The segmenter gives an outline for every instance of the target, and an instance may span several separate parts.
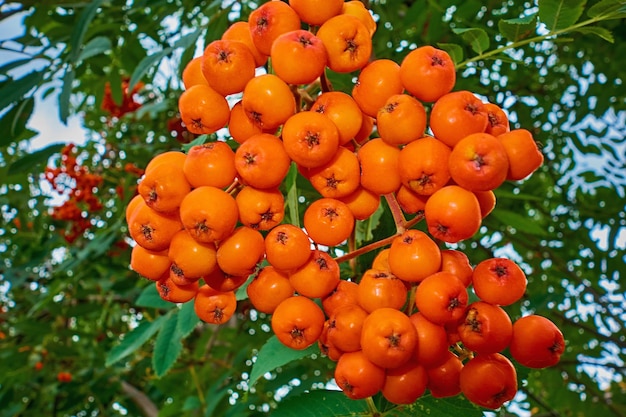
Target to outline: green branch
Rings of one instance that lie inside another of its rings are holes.
[[[590,25],[606,20],[611,19],[614,14],[619,13],[619,11],[605,14],[602,14],[590,19],[583,21],[562,29],[551,31],[547,34],[535,36],[531,38],[516,41],[492,50],[480,54],[461,62],[456,65],[456,69],[460,69],[467,66],[471,63],[487,59],[500,54],[508,50],[515,49],[536,42],[540,42],[566,33],[571,32]]]

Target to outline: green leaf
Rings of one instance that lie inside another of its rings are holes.
[[[280,342],[275,335],[268,339],[268,340],[259,351],[257,357],[250,374],[250,388],[254,385],[258,379],[266,373],[295,360],[301,359],[319,351],[317,345],[315,344],[304,350],[296,350],[289,348]]]
[[[173,304],[169,302],[162,299],[159,294],[154,283],[150,283],[141,293],[135,303],[139,307],[144,307],[162,309],[172,309]]]
[[[190,48],[195,44],[197,40],[204,31],[205,29],[202,27],[197,27],[196,30],[183,36],[176,41],[173,46],[175,48],[179,48],[186,49]]]
[[[353,400],[349,398],[341,391],[319,390],[314,390],[297,396],[287,397],[284,401],[280,402],[276,410],[272,412],[272,416],[277,417],[342,417],[367,415],[368,410],[368,406],[365,400]]]
[[[30,171],[37,166],[45,163],[48,161],[49,157],[61,151],[65,144],[60,144],[56,143],[48,146],[38,151],[26,155],[20,159],[14,162],[9,166],[8,173],[9,175],[13,175]]]
[[[153,67],[158,65],[164,57],[168,56],[173,50],[172,48],[165,48],[164,50],[152,54],[147,56],[141,60],[135,69],[132,74],[129,82],[128,91],[132,91],[135,86]]]
[[[299,205],[297,184],[298,170],[296,164],[293,162],[288,173],[285,180],[285,184],[287,193],[286,204],[288,210],[289,218],[290,223],[299,227],[300,223],[298,205]]]
[[[20,100],[31,90],[39,85],[42,81],[44,77],[44,71],[32,71],[21,78],[17,80],[9,80],[8,82],[4,82],[2,88],[0,88],[0,109],[3,109]]]
[[[614,43],[614,37],[611,31],[605,28],[597,26],[589,26],[587,27],[579,28],[574,31],[584,34],[593,34],[611,43]]]
[[[489,48],[490,42],[489,38],[485,30],[480,28],[454,28],[453,31],[455,33],[461,35],[465,42],[469,44],[474,51],[479,54],[485,51]]]
[[[111,93],[111,97],[114,103],[119,106],[123,105],[124,93],[122,86],[122,77],[119,70],[117,68],[113,68],[109,75],[108,80],[110,88]]]
[[[154,370],[157,377],[161,377],[169,371],[178,358],[182,350],[182,336],[178,330],[178,311],[169,314],[165,323],[160,330],[155,342],[154,352],[152,357]]]
[[[365,242],[368,242],[374,239],[373,231],[377,228],[380,223],[380,219],[385,211],[385,206],[382,204],[380,204],[376,211],[368,218],[366,220],[358,221],[356,223],[356,228],[355,237],[357,245],[360,245]]]
[[[537,22],[537,14],[533,14],[521,18],[499,20],[498,27],[502,35],[509,41],[514,42],[526,38],[534,33]]]
[[[539,12],[539,18],[547,27],[549,31],[554,31],[566,28],[576,23],[582,14],[585,6],[586,0],[538,0]]]
[[[186,144],[182,144],[182,151],[186,153],[194,146],[201,145],[207,142],[210,136],[206,134],[204,134],[199,136],[192,141]]]
[[[441,49],[447,52],[450,56],[455,64],[457,64],[463,61],[463,49],[460,45],[456,44],[448,43],[438,43],[437,46]]]
[[[80,62],[108,51],[113,47],[109,38],[104,36],[99,36],[92,39],[86,44],[82,50],[78,60]]]
[[[603,0],[598,3],[594,5],[588,10],[587,15],[592,18],[600,18],[603,20],[625,18],[626,16],[626,1],[622,0]]]
[[[425,395],[409,406],[405,408],[400,408],[385,414],[389,417],[408,417],[418,415],[426,415],[430,417],[454,417],[458,416],[469,417],[481,417],[484,415],[482,409],[474,405],[461,396],[450,397],[441,399],[434,398],[430,395]]]
[[[78,61],[81,51],[81,46],[82,44],[89,25],[96,15],[99,8],[103,0],[94,0],[96,1],[89,2],[87,7],[83,11],[80,16],[76,25],[73,30],[70,40],[71,50],[70,60],[73,64]]]
[[[10,71],[21,66],[31,64],[33,60],[33,58],[28,57],[30,58],[27,58],[17,59],[5,62],[0,65],[0,74],[6,74]]]
[[[165,316],[161,316],[151,322],[147,321],[142,322],[134,329],[125,335],[120,344],[114,347],[109,351],[105,360],[105,366],[110,366],[115,363],[136,351],[158,331],[165,322]]]
[[[183,304],[179,312],[178,317],[178,331],[183,338],[187,337],[193,330],[200,321],[194,310],[194,306],[193,302],[188,302]]]
[[[539,225],[530,218],[522,215],[516,212],[501,209],[499,210],[494,210],[490,215],[500,222],[506,225],[514,228],[519,232],[523,232],[544,237],[549,235],[543,227]]]
[[[206,407],[204,415],[207,417],[213,416],[215,411],[222,401],[228,394],[229,390],[229,384],[226,382],[231,378],[231,374],[226,370],[221,376],[217,377],[211,381],[213,383],[208,388],[205,395],[206,401]]]
[[[73,88],[73,84],[75,77],[75,73],[73,68],[67,67],[65,73],[63,77],[63,85],[60,93],[58,97],[59,109],[59,116],[61,121],[66,125],[70,112],[70,101]]]
[[[0,131],[5,133],[0,136],[0,146],[8,146],[10,143],[18,141],[20,136],[27,130],[27,125],[33,112],[34,106],[34,98],[30,97],[20,102],[14,106],[0,118]]]
[[[247,288],[248,286],[252,281],[255,274],[251,274],[248,278],[245,283],[235,290],[236,300],[239,301],[247,300],[248,299]]]

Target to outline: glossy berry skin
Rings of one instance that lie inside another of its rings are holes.
[[[516,320],[513,326],[513,335],[511,340],[510,351],[513,358],[522,365],[531,368],[544,368],[552,366],[558,363],[565,347],[565,342],[563,334],[553,322],[543,316],[535,315],[529,315]]]
[[[517,391],[517,376],[515,368],[508,358],[498,353],[493,354],[483,355],[476,356],[465,364],[460,374],[460,386],[462,392],[468,400],[480,406],[491,409],[496,409],[502,406],[506,402],[512,400]]]

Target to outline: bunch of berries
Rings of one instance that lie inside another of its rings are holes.
[[[127,208],[128,231],[135,242],[130,267],[154,282],[162,298],[176,303],[193,302],[197,315],[206,322],[220,324],[229,320],[237,309],[236,290],[247,283],[246,294],[256,310],[271,315],[272,332],[288,347],[301,350],[317,343],[323,353],[336,362],[335,381],[350,398],[365,398],[381,392],[390,401],[401,404],[414,403],[427,389],[438,398],[462,393],[474,403],[496,409],[514,396],[518,388],[515,367],[502,351],[508,348],[515,362],[534,368],[555,365],[564,349],[563,335],[550,320],[535,314],[513,322],[502,307],[513,304],[523,296],[527,282],[524,271],[510,259],[492,258],[472,266],[464,253],[446,246],[473,237],[496,203],[494,190],[506,181],[524,180],[542,164],[543,157],[528,129],[511,130],[505,111],[467,91],[454,91],[457,71],[447,52],[427,45],[412,50],[400,64],[388,59],[370,59],[376,23],[361,2],[295,0],[266,2],[251,13],[247,21],[234,23],[198,57],[189,63],[182,74],[185,88],[179,99],[179,112],[188,131],[201,136],[228,128],[228,139],[193,145],[187,153],[171,151],[156,155],[148,164],[136,195]],[[387,200],[399,232],[375,247],[382,249],[371,267],[360,276],[342,277],[338,261],[326,248],[341,246],[353,236],[356,221],[367,220],[379,209],[381,197]],[[307,203],[301,226],[294,215],[285,223],[286,176],[295,169],[320,195]],[[328,74],[359,72],[351,93],[331,90]],[[427,232],[413,227],[424,218]],[[271,71],[261,71],[270,57]],[[479,300],[469,303],[471,290]]]
[[[50,166],[46,167],[44,175],[46,179],[57,193],[65,197],[63,203],[51,208],[51,217],[55,220],[68,223],[69,227],[62,231],[63,236],[68,243],[73,242],[91,227],[90,213],[99,212],[103,206],[99,198],[96,194],[97,188],[102,184],[103,180],[101,176],[90,172],[89,168],[77,162],[77,152],[75,144],[68,144],[62,148],[59,166],[54,167]]]
[[[114,117],[119,118],[128,113],[134,112],[142,106],[141,102],[137,101],[136,95],[143,87],[143,83],[137,83],[130,92],[128,87],[131,80],[127,77],[122,80],[122,102],[118,104],[113,97],[110,81],[105,84],[104,97],[101,106],[102,109]]]

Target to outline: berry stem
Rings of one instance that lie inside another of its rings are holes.
[[[407,228],[407,222],[405,218],[401,208],[394,194],[392,193],[383,195],[391,211],[396,227],[398,233],[400,234],[404,232]]]
[[[413,284],[415,285],[412,285],[409,291],[409,299],[406,308],[406,313],[409,317],[410,316],[412,315],[416,306],[415,303],[417,284]]]
[[[370,415],[374,417],[375,416],[380,416],[380,414],[376,406],[372,397],[367,397],[366,400],[367,405],[370,412]]]
[[[193,365],[192,365],[188,367],[195,387],[197,391],[198,398],[202,406],[202,410],[206,410],[206,401],[203,392],[203,388],[202,388],[197,374]]]
[[[391,244],[392,242],[399,234],[396,234],[380,240],[361,247],[357,249],[339,257],[334,259],[339,263],[345,262],[364,254],[377,249]]]
[[[326,71],[324,70],[321,75],[320,78],[321,89],[322,93],[327,92],[333,91],[333,89],[332,85],[330,81],[327,77],[326,75]]]
[[[356,228],[354,228],[348,239],[348,247],[349,253],[356,251]],[[349,265],[351,272],[352,276],[356,276],[357,272],[357,259],[352,257],[349,261]]]
[[[420,213],[410,220],[405,222],[405,229],[409,229],[411,228],[425,218],[423,213]]]
[[[235,178],[231,184],[229,185],[225,191],[227,193],[231,194],[235,192],[235,190],[237,190],[241,184],[239,182],[238,178]]]

